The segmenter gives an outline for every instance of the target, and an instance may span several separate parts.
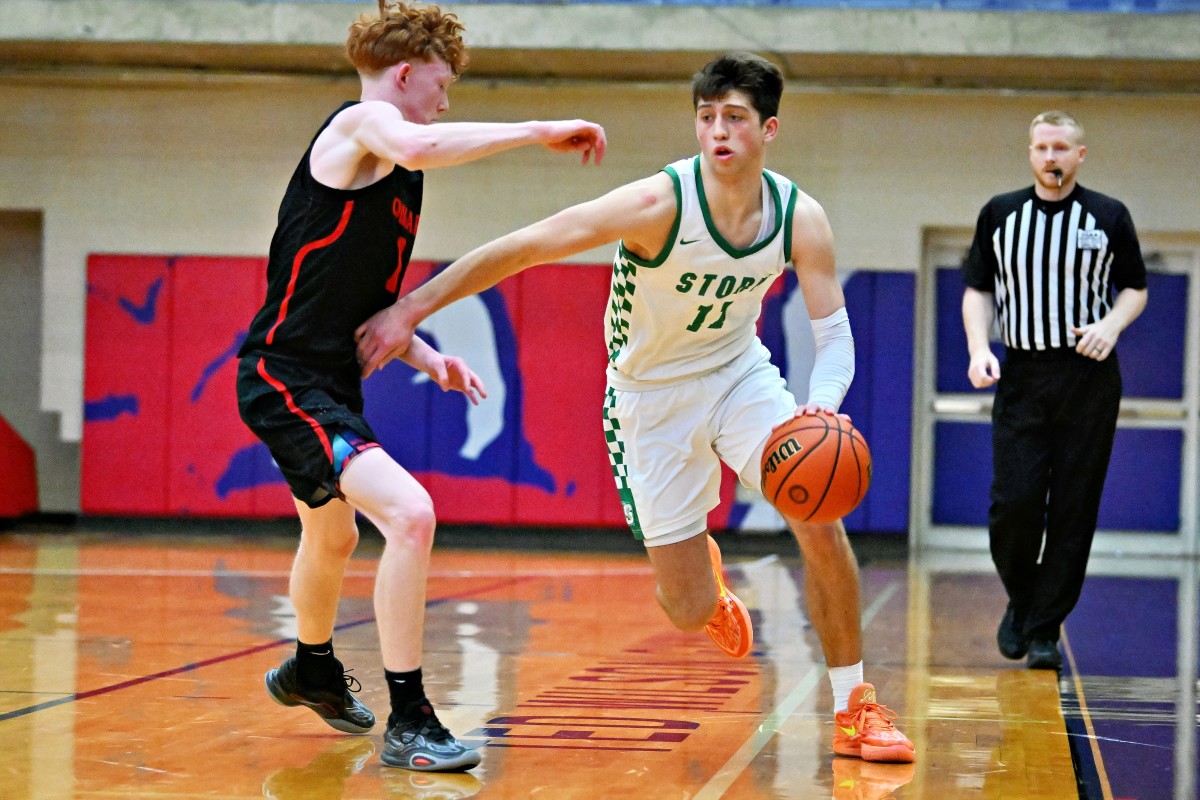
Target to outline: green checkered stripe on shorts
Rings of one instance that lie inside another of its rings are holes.
[[[603,420],[604,434],[610,462],[626,521],[637,539],[642,539],[642,534],[636,508],[628,482],[628,466],[625,459],[625,448],[621,435],[621,424],[614,414],[615,392],[612,387],[607,387],[603,407]]]
[[[635,292],[637,269],[637,265],[626,258],[621,247],[614,260],[613,271],[610,292],[610,317],[611,333],[608,345],[610,362],[615,360],[623,346],[628,343],[630,322],[629,317],[632,307],[632,298]]]

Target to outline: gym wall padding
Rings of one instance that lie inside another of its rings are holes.
[[[446,393],[403,363],[393,362],[364,382],[366,413],[384,447],[428,488],[444,523],[616,528],[623,525],[600,425],[606,358],[603,327],[611,268],[605,264],[540,266],[439,312],[424,323],[418,333],[447,354],[461,355],[483,377],[490,396],[475,408],[460,393]],[[267,452],[239,420],[235,399],[236,350],[265,292],[264,258],[94,255],[89,260],[81,507],[88,514],[255,518],[289,516],[295,511],[287,489]],[[851,530],[902,531],[906,527],[911,395],[913,275],[863,272],[853,275],[845,286],[856,338],[857,375],[844,407],[871,443],[876,469],[868,498],[846,521]],[[728,473],[721,489],[725,503],[709,518],[714,527],[737,525],[734,485]],[[782,303],[767,303],[762,324],[775,332],[763,340],[778,349]],[[411,263],[405,287],[417,286],[442,265],[423,261]],[[775,295],[796,290],[791,277],[778,283]]]
[[[0,475],[4,476],[0,484],[0,519],[16,518],[38,511],[38,489],[35,452],[1,415],[0,417]]]
[[[169,402],[171,275],[170,258],[132,258],[102,255],[89,258],[85,334],[85,425],[81,451],[81,509],[84,513],[143,514],[167,513]]]

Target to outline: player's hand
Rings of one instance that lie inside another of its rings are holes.
[[[834,408],[828,406],[815,403],[809,403],[798,406],[794,415],[795,417],[810,416],[825,414],[838,417],[847,421],[851,421],[849,415],[837,412]]]
[[[1105,360],[1113,351],[1119,335],[1118,331],[1112,330],[1102,321],[1080,328],[1071,327],[1072,332],[1078,337],[1075,351],[1081,355],[1099,361]]]
[[[606,152],[606,138],[604,130],[600,125],[583,120],[547,122],[548,127],[544,145],[556,152],[582,152],[582,164],[586,165],[593,156],[595,165],[599,166]]]
[[[416,325],[411,323],[404,311],[403,297],[394,304],[376,313],[356,329],[355,334],[357,360],[361,366],[361,374],[364,379],[391,360],[403,356],[407,351],[412,341]]]
[[[458,391],[464,393],[474,406],[479,404],[479,399],[487,397],[486,389],[482,381],[467,365],[463,358],[452,356],[442,356],[440,365],[436,365],[430,377],[445,391]]]
[[[977,389],[987,388],[995,384],[1000,379],[1000,366],[999,361],[989,348],[971,356],[968,371],[968,376],[971,383]]]

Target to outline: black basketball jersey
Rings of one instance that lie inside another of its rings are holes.
[[[404,274],[411,257],[421,209],[424,173],[396,167],[389,175],[367,187],[351,190],[333,189],[318,182],[310,171],[312,142],[294,172],[282,200],[269,253],[267,298],[252,322],[238,357],[254,352],[278,355],[320,366],[348,368],[355,363],[354,331],[362,322],[397,299]],[[336,114],[355,104],[349,101],[328,118],[313,138],[314,142]]]
[[[1111,311],[1114,293],[1126,288],[1141,289],[1146,287],[1146,270],[1132,218],[1125,205],[1113,198],[1077,184],[1069,196],[1057,201],[1042,200],[1031,187],[993,197],[980,211],[973,243],[963,267],[964,282],[969,287],[994,294],[998,319],[1005,344],[1012,349],[1037,350],[1075,347],[1077,337],[1069,330],[1096,322]]]

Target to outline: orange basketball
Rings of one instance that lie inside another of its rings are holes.
[[[786,517],[814,523],[831,523],[844,517],[857,507],[867,492],[872,472],[872,459],[863,435],[842,417],[825,414],[793,418],[774,429],[763,451],[761,487],[764,496]]]

